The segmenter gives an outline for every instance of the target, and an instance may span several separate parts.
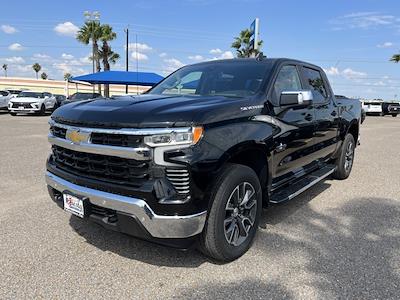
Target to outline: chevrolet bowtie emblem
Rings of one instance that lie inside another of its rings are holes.
[[[89,134],[84,132],[80,132],[79,130],[67,130],[66,135],[66,139],[70,141],[75,144],[79,144],[82,142],[87,142],[88,140]]]

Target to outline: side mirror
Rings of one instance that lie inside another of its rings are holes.
[[[303,91],[283,91],[280,96],[280,105],[282,106],[303,105],[308,105],[312,103],[313,99],[313,95],[311,91],[310,90],[307,90]]]

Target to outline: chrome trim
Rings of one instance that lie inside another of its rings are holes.
[[[191,127],[161,128],[142,128],[144,129],[136,128],[128,128],[114,129],[94,128],[79,126],[74,126],[58,123],[53,120],[50,120],[49,123],[50,126],[54,126],[65,129],[70,130],[76,130],[89,131],[95,133],[113,134],[134,135],[145,135],[166,134],[175,132],[178,133],[184,133],[191,132],[192,128]]]
[[[78,144],[72,142],[68,140],[53,136],[51,133],[48,136],[48,140],[51,144],[55,145],[75,151],[97,154],[105,155],[138,160],[151,160],[151,150],[145,147],[141,148],[133,148],[125,147],[111,146],[96,144],[92,144],[88,142],[82,142]]]
[[[74,184],[63,179],[47,171],[45,177],[47,185],[62,193],[66,191],[88,198],[90,202],[98,206],[111,209],[136,217],[137,219],[153,237],[160,238],[184,238],[193,236],[201,233],[204,227],[206,218],[206,211],[194,215],[178,216],[164,216],[155,214],[148,204],[144,200],[100,191]]]

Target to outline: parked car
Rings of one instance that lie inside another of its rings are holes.
[[[17,97],[19,93],[23,92],[21,91],[23,90],[13,89],[7,89],[7,90],[11,95],[11,97]]]
[[[54,110],[56,106],[56,99],[51,93],[43,92],[24,91],[19,93],[17,97],[10,99],[8,108],[11,115],[15,116],[18,113],[22,113],[26,114],[35,113],[35,114],[44,115],[46,110]]]
[[[56,99],[56,106],[57,108],[62,105],[62,103],[66,100],[66,96],[65,95],[55,94],[54,95]]]
[[[103,96],[99,93],[87,93],[77,92],[79,93],[75,93],[62,102],[61,106],[62,105],[63,105],[77,101],[80,101],[93,99],[98,98]]]
[[[366,113],[366,115],[382,115],[382,102],[380,101],[371,101],[363,100],[361,101],[362,105],[362,109],[364,109]]]
[[[383,103],[382,104],[382,114],[385,115],[392,115],[392,117],[397,117],[398,114],[400,114],[400,103],[392,102],[385,102]]]
[[[186,248],[195,243],[207,255],[221,261],[230,261],[239,257],[249,249],[257,231],[263,206],[288,201],[330,175],[339,180],[346,179],[351,172],[359,134],[361,103],[346,99],[336,100],[324,71],[320,67],[304,62],[288,59],[265,59],[259,58],[212,61],[186,66],[173,73],[143,95],[110,101],[103,99],[70,104],[59,108],[51,115],[49,140],[52,145],[52,152],[47,161],[46,181],[51,198],[67,211],[80,217],[86,217],[108,228],[166,245]]]
[[[8,109],[8,105],[9,101],[10,100],[12,96],[10,95],[12,94],[7,91],[0,91],[0,110],[6,110]]]

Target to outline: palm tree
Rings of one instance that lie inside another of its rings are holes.
[[[43,72],[41,75],[41,78],[44,80],[46,80],[48,77],[47,73]]]
[[[36,79],[38,79],[38,73],[39,73],[41,69],[41,65],[37,63],[36,63],[32,65],[33,70],[36,72]]]
[[[7,64],[3,64],[2,67],[4,71],[5,77],[7,77],[8,64],[7,66]]]
[[[98,21],[92,20],[90,21],[86,21],[84,25],[80,28],[76,37],[78,41],[86,45],[87,45],[91,42],[92,43],[93,51],[93,58],[95,62],[95,68],[98,73],[101,69],[100,65],[99,50],[98,42],[102,35],[102,27]],[[100,94],[101,92],[101,86],[99,83],[98,88]]]
[[[261,39],[258,43],[258,48],[259,49],[253,49],[252,45],[251,44],[251,32],[249,29],[245,29],[240,32],[239,37],[235,37],[235,41],[232,43],[231,47],[235,49],[237,53],[237,57],[241,58],[250,57],[259,53],[261,52],[259,50],[264,42]]]
[[[111,46],[107,43],[110,41],[114,40],[117,36],[110,25],[106,24],[105,24],[101,26],[102,36],[101,35],[102,46],[100,51],[99,49],[99,55],[102,59],[104,72],[105,71],[109,71],[110,69],[110,62],[114,64],[119,58],[119,54],[116,53],[111,50]],[[105,97],[109,97],[109,85],[105,85],[104,88],[104,93]]]
[[[67,72],[67,73],[64,74],[64,80],[67,81],[71,79],[73,77],[72,74]]]
[[[397,63],[399,63],[400,61],[400,54],[394,54],[390,60],[391,61]]]

